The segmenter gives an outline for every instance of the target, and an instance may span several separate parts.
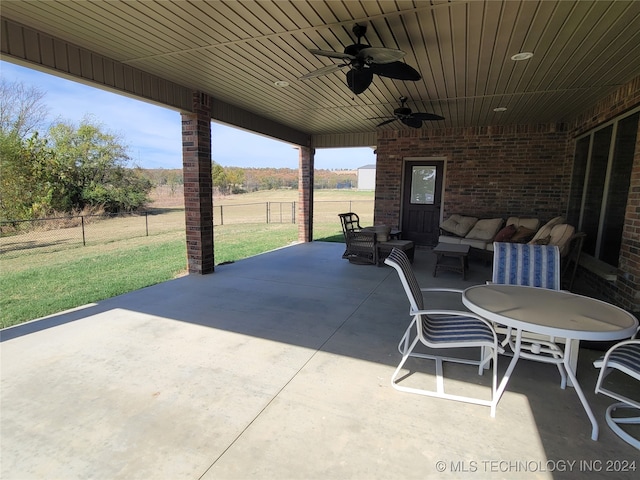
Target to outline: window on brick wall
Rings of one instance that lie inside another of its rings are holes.
[[[640,107],[631,112],[578,138],[574,158],[574,164],[568,213],[568,221],[587,234],[583,248],[584,252],[610,265],[617,267],[621,243],[625,215],[640,115]]]

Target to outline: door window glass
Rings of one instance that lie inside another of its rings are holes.
[[[420,204],[433,205],[435,198],[436,176],[436,166],[413,166],[412,169],[411,194],[410,200],[412,204]]]

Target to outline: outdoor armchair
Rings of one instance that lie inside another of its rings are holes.
[[[345,242],[347,239],[347,232],[358,232],[362,230],[359,221],[359,217],[356,213],[352,212],[338,214],[341,221],[342,229],[345,238]]]
[[[595,393],[601,393],[617,400],[617,402],[609,406],[605,413],[606,422],[615,434],[631,445],[640,450],[640,440],[621,428],[620,425],[640,425],[640,396],[637,395],[632,399],[617,386],[615,391],[608,386],[604,387],[604,380],[612,371],[617,370],[631,377],[631,381],[635,386],[636,395],[640,391],[639,387],[640,377],[640,341],[635,334],[633,339],[620,342],[610,348],[605,355],[594,362],[594,366],[600,370],[595,389]],[[628,409],[633,411],[636,416],[613,416],[614,411]]]
[[[497,336],[490,323],[482,318],[470,312],[465,311],[434,309],[425,309],[424,293],[447,292],[461,295],[463,290],[443,288],[420,288],[406,254],[398,249],[393,249],[384,263],[394,268],[397,272],[409,301],[412,320],[401,339],[398,348],[403,357],[392,376],[391,381],[393,388],[401,391],[457,401],[489,406],[491,417],[495,416],[496,406],[499,399],[496,393],[497,387],[497,353],[500,348]],[[485,366],[492,364],[492,382],[490,399],[486,399],[457,395],[445,392],[443,370],[444,361],[478,366],[478,374],[482,375]],[[436,368],[436,390],[421,389],[401,385],[398,377],[410,357],[434,360]],[[431,351],[427,353],[417,352],[421,345],[432,350],[458,348],[477,348],[480,354],[478,360],[439,355]]]
[[[378,249],[377,234],[373,231],[348,231],[345,233],[346,243],[346,248],[342,258],[348,259],[350,263],[361,264],[378,264]]]

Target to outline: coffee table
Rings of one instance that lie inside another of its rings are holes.
[[[466,245],[456,244],[438,243],[433,249],[433,253],[437,254],[436,262],[433,273],[434,278],[437,274],[438,270],[448,270],[461,273],[464,281],[466,278],[466,272],[468,269],[468,257],[470,246]]]

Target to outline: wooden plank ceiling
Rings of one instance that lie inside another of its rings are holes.
[[[622,84],[640,74],[640,1],[413,1],[409,0],[379,1],[259,1],[26,1],[2,0],[2,17],[184,86],[205,92],[222,101],[312,135],[374,133],[378,124],[398,106],[398,97],[407,96],[411,110],[444,115],[445,121],[424,122],[426,128],[546,123],[567,121]],[[376,76],[370,88],[356,97],[345,84],[346,69],[303,81],[300,76],[341,60],[312,55],[308,49],[339,51],[356,42],[351,30],[355,23],[367,26],[366,42],[372,46],[399,49],[407,53],[403,60],[420,72],[422,79],[416,82],[393,80]],[[518,52],[534,52],[532,59],[516,62],[509,58]],[[410,128],[394,121],[381,129]],[[278,81],[288,81],[288,87],[275,86]],[[494,112],[495,107],[506,107],[506,112]]]

